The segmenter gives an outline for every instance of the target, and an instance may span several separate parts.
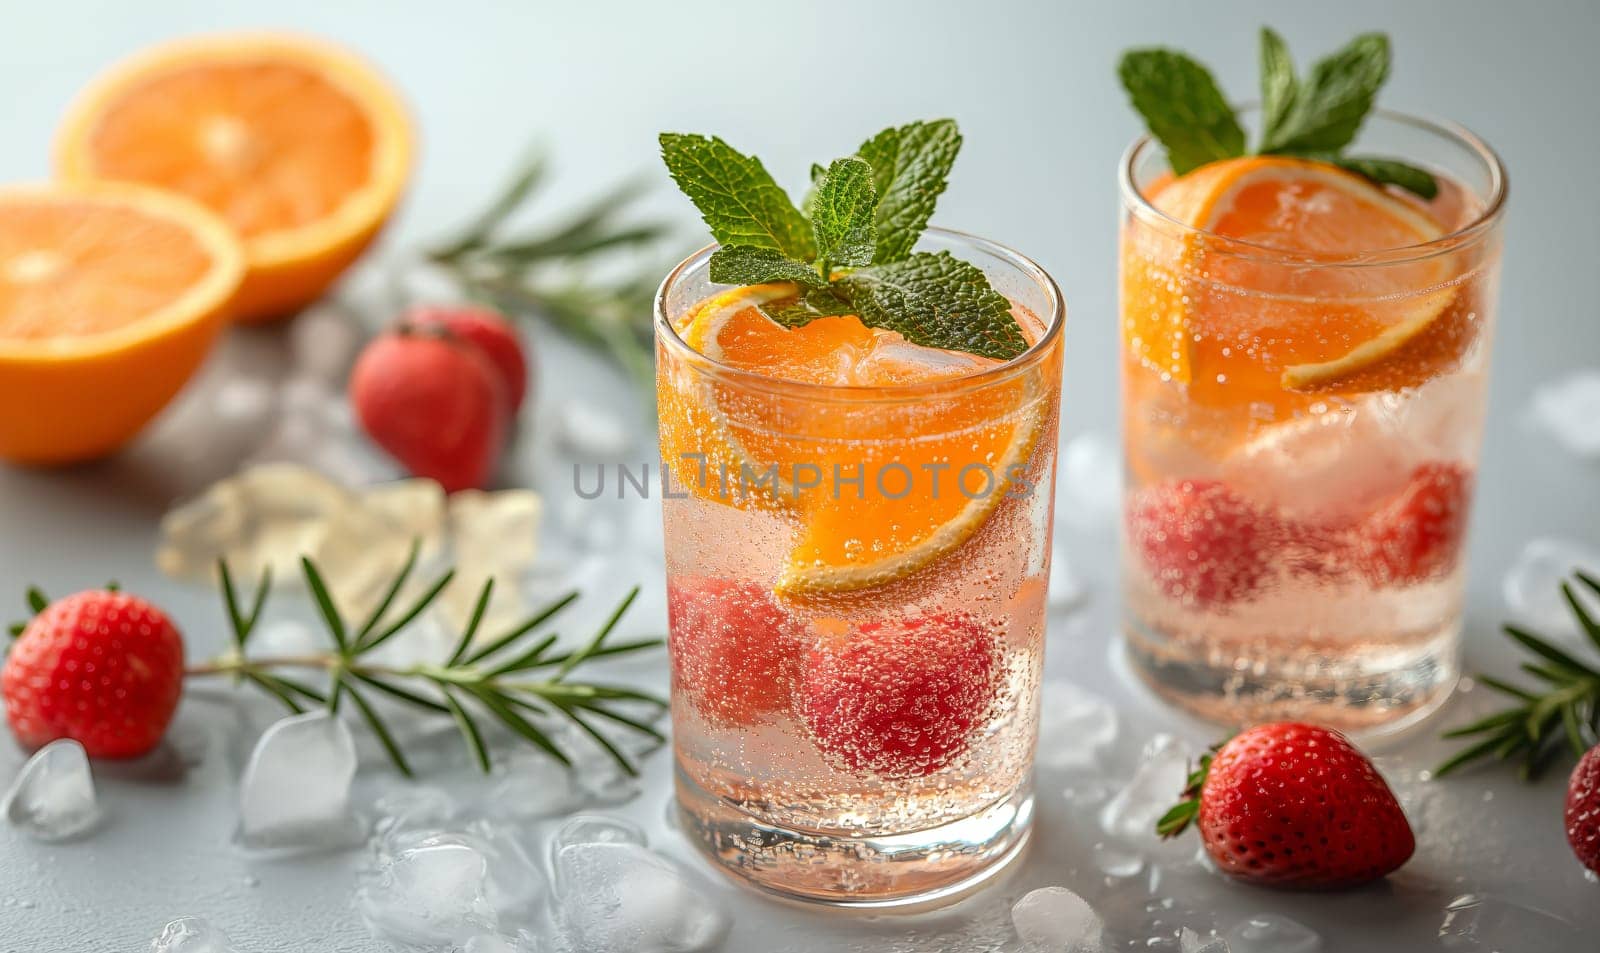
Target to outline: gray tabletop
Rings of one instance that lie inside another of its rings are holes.
[[[1117,427],[1113,161],[1138,127],[1111,78],[1116,53],[1130,45],[1166,42],[1201,54],[1235,92],[1254,87],[1256,27],[1269,19],[1306,59],[1369,27],[1388,30],[1398,55],[1385,105],[1458,119],[1500,150],[1513,181],[1489,425],[1474,517],[1467,630],[1469,668],[1506,673],[1515,659],[1494,632],[1505,611],[1499,581],[1528,539],[1557,535],[1600,544],[1597,465],[1574,457],[1525,421],[1529,397],[1541,383],[1600,361],[1600,327],[1591,291],[1600,242],[1592,167],[1600,149],[1591,96],[1600,13],[1591,3],[1351,2],[1291,10],[1274,3],[870,3],[829,15],[804,5],[467,3],[428,8],[375,2],[239,4],[54,2],[10,5],[0,17],[0,182],[46,176],[51,129],[74,90],[106,62],[173,33],[248,25],[286,26],[328,34],[362,49],[399,81],[413,102],[425,143],[411,196],[377,256],[340,294],[358,308],[372,305],[373,271],[483,198],[535,135],[552,142],[560,171],[550,211],[630,172],[654,171],[657,130],[714,131],[761,156],[791,185],[818,156],[838,154],[888,122],[953,114],[967,143],[936,221],[1004,241],[1035,257],[1061,281],[1069,303],[1063,435],[1114,435]],[[1062,521],[1057,534],[1088,595],[1080,607],[1053,610],[1046,671],[1092,687],[1117,705],[1120,738],[1091,774],[1041,770],[1039,826],[1029,855],[1002,881],[956,908],[913,919],[845,916],[773,903],[716,881],[710,888],[736,916],[728,950],[1009,950],[1009,903],[1037,885],[1069,885],[1101,910],[1115,949],[1176,948],[1179,927],[1205,933],[1259,912],[1282,912],[1320,931],[1327,950],[1592,949],[1600,887],[1586,880],[1562,841],[1559,778],[1528,787],[1493,771],[1430,784],[1418,774],[1444,750],[1435,729],[1491,704],[1482,690],[1465,692],[1432,724],[1380,752],[1421,829],[1417,859],[1385,884],[1332,896],[1262,893],[1168,857],[1163,873],[1115,877],[1097,868],[1095,805],[1130,772],[1142,743],[1161,730],[1198,745],[1210,730],[1164,709],[1129,681],[1114,650],[1115,601],[1110,527],[1088,518]],[[241,951],[380,950],[349,906],[357,853],[265,862],[230,845],[241,733],[229,706],[203,694],[185,700],[176,735],[193,750],[175,766],[97,772],[110,820],[87,841],[49,848],[0,828],[0,950],[138,950],[171,917],[201,914],[227,929]],[[197,657],[222,644],[214,594],[161,577],[151,561],[156,522],[167,507],[232,469],[253,445],[249,427],[217,418],[208,397],[240,374],[272,382],[290,373],[291,349],[282,328],[235,332],[191,389],[139,443],[111,461],[55,472],[0,469],[0,599],[31,581],[61,593],[111,577],[172,609]],[[544,333],[536,402],[508,475],[547,494],[555,532],[600,519],[615,521],[627,549],[656,546],[645,518],[579,508],[554,434],[565,404],[583,400],[624,420],[641,455],[650,445],[648,426],[607,368]],[[659,630],[664,621],[659,564],[645,554],[592,564],[596,591],[639,577],[648,595],[630,627]],[[617,810],[642,821],[665,852],[696,863],[664,821],[669,759],[650,757],[641,795]],[[1479,937],[1439,937],[1453,897],[1480,893]],[[697,236],[686,205],[663,188],[646,203],[682,222],[685,246]],[[0,781],[22,759],[0,741]],[[646,665],[632,674],[659,682],[662,672]]]

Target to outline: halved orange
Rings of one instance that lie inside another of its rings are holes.
[[[179,391],[207,354],[244,275],[244,255],[232,231],[212,213],[185,198],[142,187],[106,183],[0,187],[0,459],[49,465],[98,457],[123,445]]]
[[[241,236],[250,267],[235,310],[239,320],[262,320],[292,314],[316,298],[353,262],[377,234],[401,195],[412,161],[412,131],[404,108],[396,92],[374,69],[345,49],[307,37],[272,32],[197,36],[158,45],[115,65],[77,98],[57,134],[57,173],[66,180],[113,180],[145,184],[180,193],[212,209]]]
[[[1361,267],[1322,267],[1350,256],[1415,246],[1441,237],[1444,228],[1421,207],[1332,165],[1286,157],[1252,156],[1213,163],[1151,189],[1150,201],[1167,216],[1207,234],[1182,233],[1135,220],[1127,229],[1123,253],[1124,333],[1129,357],[1150,371],[1186,386],[1191,399],[1212,407],[1299,406],[1298,393],[1392,389],[1414,386],[1454,366],[1474,341],[1477,327],[1472,310],[1461,303],[1447,261],[1441,257]],[[1289,253],[1295,264],[1265,259],[1262,249]]]
[[[865,327],[855,316],[825,317],[793,330],[770,321],[755,304],[795,294],[793,285],[770,285],[724,293],[692,312],[681,333],[686,343],[715,362],[783,381],[831,385],[828,392],[764,392],[750,382],[704,383],[685,391],[669,371],[662,408],[663,451],[669,455],[687,444],[682,435],[693,432],[698,453],[775,475],[769,497],[797,529],[776,589],[783,595],[853,591],[903,579],[957,549],[975,533],[1006,498],[1033,450],[1045,416],[1043,371],[1032,370],[980,386],[964,386],[955,379],[996,367],[997,362],[969,355],[917,347],[893,332]],[[897,387],[950,381],[950,386],[898,400]],[[726,501],[740,505],[737,491]]]

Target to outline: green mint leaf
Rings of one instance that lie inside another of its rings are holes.
[[[773,321],[791,329],[803,326],[818,318],[831,316],[855,314],[854,306],[830,287],[812,288],[797,298],[766,303],[758,306],[763,313]]]
[[[1021,355],[1028,345],[1005,297],[992,289],[983,273],[976,266],[951,256],[949,252],[914,253],[902,260],[859,269],[836,280],[830,288],[853,306],[853,311],[867,326],[897,331],[914,344],[966,352],[1003,361]]]
[[[1338,153],[1354,139],[1389,71],[1390,49],[1387,35],[1370,33],[1358,36],[1343,48],[1315,64],[1305,83],[1299,89],[1294,106],[1277,135],[1263,142],[1262,152],[1295,153],[1318,152]]]
[[[874,169],[865,161],[855,156],[833,161],[817,189],[809,211],[822,270],[829,271],[833,267],[858,267],[871,264],[877,239],[874,214],[878,204],[878,193],[873,183]]]
[[[871,166],[878,198],[875,221],[878,235],[873,263],[880,264],[902,260],[908,256],[926,227],[940,194],[945,190],[949,174],[963,141],[954,120],[944,119],[927,122],[915,122],[896,128],[886,129],[862,144],[856,153]]]
[[[1151,134],[1165,147],[1174,174],[1181,175],[1208,162],[1245,155],[1245,133],[1207,68],[1182,53],[1164,49],[1145,49],[1126,52],[1119,65],[1119,76],[1135,108],[1144,119]]]
[[[1392,184],[1413,193],[1426,200],[1433,200],[1439,192],[1436,178],[1427,170],[1396,160],[1374,157],[1340,157],[1333,162],[1342,168],[1362,176],[1379,185]]]
[[[1261,151],[1268,151],[1272,145],[1282,137],[1295,105],[1298,94],[1298,84],[1291,56],[1282,38],[1270,28],[1263,27],[1261,33],[1260,57],[1262,110]]]
[[[659,139],[664,160],[677,186],[695,203],[715,239],[723,245],[746,245],[773,249],[794,260],[811,261],[817,256],[810,226],[758,159],[741,154],[718,137],[665,133]]]
[[[810,170],[810,183],[800,205],[800,210],[803,216],[809,220],[813,217],[814,205],[818,188],[827,172],[826,168],[816,163],[812,163]]]
[[[709,262],[708,274],[711,281],[721,284],[750,285],[779,281],[790,281],[819,286],[823,281],[818,272],[812,265],[791,259],[774,249],[748,245],[725,245],[713,253]]]

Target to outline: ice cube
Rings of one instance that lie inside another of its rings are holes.
[[[1230,953],[1229,943],[1224,939],[1216,936],[1202,936],[1191,928],[1185,927],[1180,930],[1179,943],[1181,953]]]
[[[257,464],[212,485],[198,498],[175,507],[162,517],[156,560],[163,572],[179,578],[211,580],[219,557],[226,557],[236,580],[254,581],[264,566],[272,567],[277,582],[293,584],[299,577],[300,556],[317,553],[327,536],[330,516],[356,504],[349,492],[320,474],[295,463]]]
[[[1574,594],[1596,618],[1600,618],[1600,597],[1572,577],[1575,570],[1581,570],[1600,578],[1600,550],[1580,542],[1554,538],[1538,538],[1527,543],[1503,581],[1503,595],[1509,609],[1518,619],[1540,633],[1577,639],[1581,634],[1578,622],[1560,588],[1562,582],[1570,582]]]
[[[293,319],[289,326],[288,335],[292,371],[294,375],[337,387],[342,385],[365,335],[358,314],[335,302],[323,302],[312,306]]]
[[[461,953],[524,953],[529,947],[496,934],[485,933],[472,936],[460,947]]]
[[[1103,924],[1099,914],[1081,897],[1062,885],[1034,889],[1021,898],[1011,909],[1012,923],[1021,941],[1024,953],[1099,953],[1103,948]]]
[[[1529,421],[1555,439],[1571,453],[1588,458],[1600,458],[1600,370],[1585,369],[1539,388],[1532,397],[1527,413]]]
[[[1043,683],[1040,690],[1041,700],[1040,732],[1037,757],[1038,763],[1046,767],[1065,768],[1087,768],[1095,765],[1099,753],[1113,743],[1117,734],[1118,724],[1115,710],[1107,700],[1065,680],[1053,679]]]
[[[151,942],[151,953],[235,953],[235,949],[225,933],[201,917],[183,917],[169,922]]]
[[[1321,953],[1322,938],[1310,928],[1290,918],[1275,913],[1262,913],[1251,916],[1229,928],[1224,935],[1232,953]]]
[[[1145,858],[1138,853],[1113,844],[1101,842],[1093,846],[1093,858],[1096,868],[1109,877],[1119,879],[1137,876],[1145,867]]]
[[[559,849],[554,859],[557,916],[575,947],[590,953],[630,953],[641,950],[674,953],[705,950],[722,941],[731,924],[728,916],[706,893],[705,886],[666,859],[635,843],[576,843]]]
[[[1048,589],[1048,606],[1052,609],[1069,609],[1082,604],[1085,600],[1087,593],[1083,583],[1072,570],[1064,547],[1056,546],[1052,550]]]
[[[552,836],[550,850],[552,865],[560,851],[567,847],[588,844],[630,844],[641,847],[648,846],[647,834],[639,826],[626,819],[604,815],[580,814],[570,818],[561,825]]]
[[[356,746],[344,721],[322,710],[284,718],[266,729],[256,746],[241,778],[239,838],[246,844],[259,847],[346,847],[359,838],[360,828],[349,807],[350,788],[357,766]]]
[[[518,622],[525,609],[519,584],[532,568],[538,552],[537,537],[544,506],[539,494],[524,489],[493,492],[468,490],[450,496],[448,518],[457,578],[441,596],[437,608],[448,626],[458,631],[468,621],[485,580],[493,577],[496,582],[495,595],[481,629],[487,635]]]
[[[1592,949],[1593,935],[1582,931],[1568,921],[1553,914],[1506,900],[1480,894],[1464,894],[1448,902],[1437,936],[1443,949],[1454,951],[1516,950],[1521,951],[1562,951]],[[1528,945],[1533,938],[1537,938],[1537,947]]]
[[[1106,833],[1127,842],[1154,846],[1159,841],[1154,829],[1156,821],[1176,802],[1185,784],[1189,769],[1188,760],[1183,746],[1172,736],[1158,733],[1145,745],[1141,762],[1128,782],[1102,809],[1099,822]]]
[[[1056,494],[1056,517],[1065,524],[1083,530],[1105,529],[1119,524],[1123,484],[1121,452],[1114,442],[1101,433],[1087,432],[1070,439],[1061,449]]]
[[[520,760],[503,769],[496,767],[500,778],[490,791],[489,799],[498,815],[517,820],[535,820],[563,815],[585,804],[586,798],[573,773],[547,758],[532,760]]]
[[[415,845],[401,850],[357,890],[356,905],[374,934],[396,944],[426,947],[460,944],[477,934],[498,929],[499,919],[487,896],[489,869],[485,855],[469,843],[428,837]]]
[[[197,917],[183,917],[169,922],[151,942],[152,953],[237,953],[226,933],[203,918]]]
[[[872,385],[888,382],[911,383],[944,379],[976,373],[993,366],[990,361],[962,351],[951,351],[921,346],[907,341],[897,333],[876,334],[864,354],[852,349],[841,355],[843,364],[853,363],[854,367],[843,371],[839,383]]]
[[[563,449],[582,459],[612,462],[621,460],[631,447],[632,441],[627,427],[621,418],[608,410],[582,400],[569,399],[561,402],[556,409],[555,439]]]
[[[47,744],[28,759],[13,782],[5,801],[6,816],[11,823],[41,841],[61,841],[83,834],[96,825],[101,817],[87,755],[79,741],[62,739]]]

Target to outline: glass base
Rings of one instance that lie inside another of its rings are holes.
[[[759,820],[707,792],[679,769],[676,773],[677,806],[685,835],[723,871],[740,882],[791,900],[867,909],[933,906],[954,901],[996,876],[1024,851],[1030,832],[1034,805],[1031,784],[968,818],[925,830],[882,837],[840,836],[776,826]]]
[[[1278,720],[1304,721],[1336,728],[1360,737],[1387,736],[1417,724],[1444,704],[1460,677],[1459,625],[1455,623],[1427,641],[1377,650],[1352,651],[1337,658],[1244,656],[1218,648],[1206,649],[1158,634],[1133,618],[1124,618],[1124,643],[1132,672],[1163,699],[1208,720],[1231,727]]]

